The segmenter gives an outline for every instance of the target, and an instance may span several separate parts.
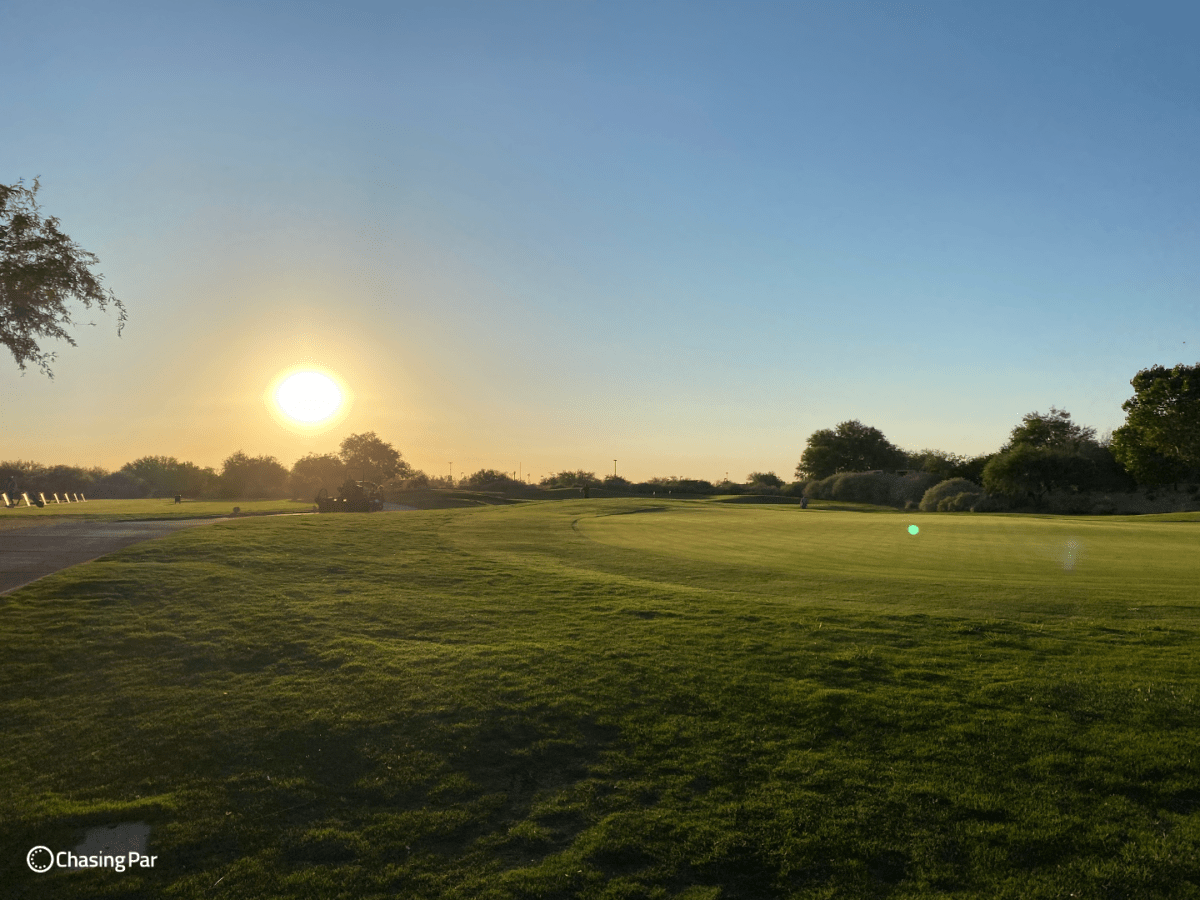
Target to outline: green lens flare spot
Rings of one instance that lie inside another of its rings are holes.
[[[910,525],[908,528],[908,532],[912,535],[916,535],[920,532],[918,526],[914,525]]]

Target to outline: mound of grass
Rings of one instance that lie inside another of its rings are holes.
[[[7,825],[1,879],[14,897],[789,897],[1186,897],[1200,894],[1200,803],[1195,522],[921,514],[913,536],[906,515],[637,499],[403,513],[230,521],[180,533],[36,583],[1,600],[0,813]],[[69,849],[87,826],[130,820],[150,822],[153,872],[28,872],[23,853],[34,844]]]

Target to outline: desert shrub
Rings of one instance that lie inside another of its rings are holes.
[[[922,511],[937,511],[940,503],[943,499],[949,499],[963,493],[973,494],[978,496],[984,494],[979,485],[964,478],[954,478],[939,483],[927,489],[920,502],[919,507]]]

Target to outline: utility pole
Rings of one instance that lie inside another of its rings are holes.
[[[613,459],[614,465],[614,480],[617,476],[617,459]]]
[[[450,478],[451,486],[453,486],[453,463],[452,460],[449,464],[450,468]]]

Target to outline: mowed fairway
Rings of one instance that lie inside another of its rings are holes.
[[[6,897],[459,897],[528,898],[1200,897],[1200,516],[1099,519],[860,512],[646,499],[575,501],[440,511],[231,520],[174,535],[41,581],[0,600],[0,789]],[[29,872],[24,853],[35,844],[70,850],[91,825],[149,822],[153,872]]]

